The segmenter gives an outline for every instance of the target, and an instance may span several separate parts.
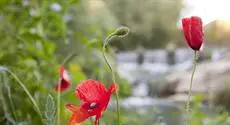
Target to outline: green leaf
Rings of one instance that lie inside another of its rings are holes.
[[[46,101],[45,114],[45,125],[54,125],[55,121],[56,112],[56,108],[53,97],[50,95],[49,94]]]
[[[20,35],[20,38],[25,41],[30,41],[43,40],[43,38],[37,34],[35,33],[31,33],[28,31],[26,31]]]

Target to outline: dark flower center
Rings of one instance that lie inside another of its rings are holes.
[[[89,108],[92,109],[96,108],[97,107],[97,103],[94,102],[90,104]]]

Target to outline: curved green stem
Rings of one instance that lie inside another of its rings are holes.
[[[103,46],[103,57],[112,74],[112,79],[113,83],[116,83],[115,73],[112,68],[112,67],[109,62],[106,56],[106,51],[105,53],[106,49],[106,45],[108,45],[111,39],[117,35],[112,34],[108,36],[105,40]],[[118,125],[120,125],[120,111],[119,98],[119,94],[117,90],[115,94],[116,94],[116,102],[117,108],[116,106],[117,112],[117,121]]]
[[[62,65],[64,65],[72,60],[77,54],[77,52],[74,52],[72,53],[66,57],[62,63]]]
[[[194,51],[194,55],[193,64],[194,65],[193,70],[191,77],[190,83],[189,86],[189,90],[187,103],[186,110],[187,120],[186,125],[190,125],[190,113],[189,115],[190,111],[190,102],[191,98],[190,100],[191,96],[191,92],[193,79],[196,68],[196,61],[197,55],[197,51]]]
[[[35,109],[40,117],[42,118],[40,119],[44,119],[42,117],[42,114],[38,105],[31,94],[30,93],[29,91],[23,83],[17,76],[17,75],[13,73],[13,72],[8,69],[5,70],[19,83],[19,84],[23,89],[28,96],[35,108]]]

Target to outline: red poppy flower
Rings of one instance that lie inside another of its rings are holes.
[[[74,125],[77,123],[83,122],[83,121],[92,116],[96,116],[95,120],[94,125],[98,125],[99,124],[99,120],[105,110],[106,109],[110,99],[111,95],[113,92],[118,90],[118,88],[117,84],[112,84],[109,89],[106,89],[104,85],[98,81],[94,80],[84,80],[86,81],[82,81],[77,87],[75,93],[82,103],[80,106],[74,106],[70,104],[67,104],[66,106],[71,112],[72,110],[72,115],[69,121],[69,125]]]
[[[204,39],[204,35],[203,31],[202,22],[201,18],[196,16],[193,16],[189,18],[184,18],[182,19],[182,23],[184,35],[189,46],[194,50],[199,50],[201,46],[203,43]]]
[[[60,92],[64,91],[70,87],[71,82],[70,81],[70,77],[68,73],[64,68],[65,67],[61,66],[59,68],[60,79],[59,77],[59,82],[55,87],[55,89],[58,93],[60,90]]]

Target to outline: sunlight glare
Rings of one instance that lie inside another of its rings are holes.
[[[190,7],[191,11],[187,16],[196,15],[202,17],[204,24],[206,24],[212,21],[217,20],[230,20],[230,9],[229,4],[230,6],[230,0],[186,0],[187,5]]]

